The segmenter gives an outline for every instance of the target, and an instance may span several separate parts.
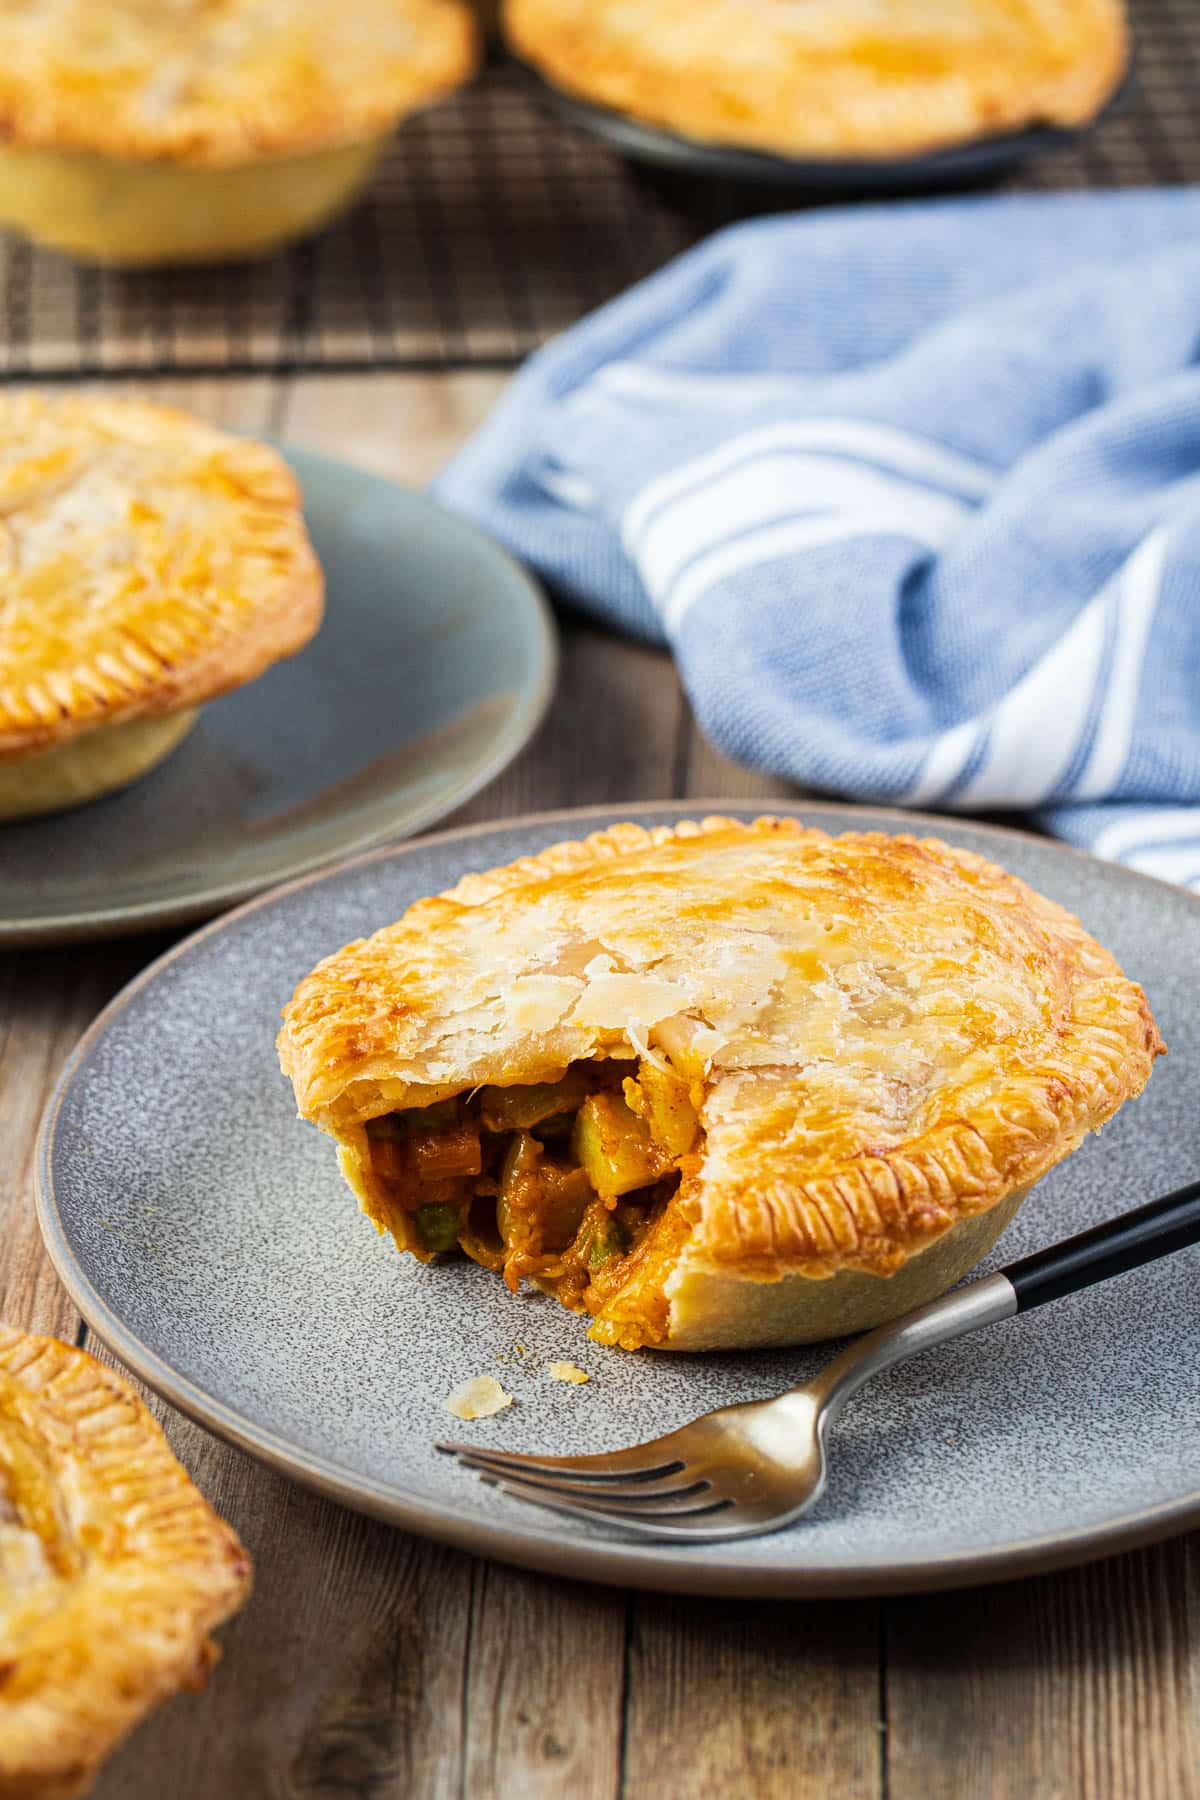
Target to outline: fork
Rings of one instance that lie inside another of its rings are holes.
[[[764,1534],[788,1525],[814,1506],[825,1486],[827,1432],[845,1404],[870,1378],[911,1357],[973,1331],[1125,1272],[1200,1241],[1200,1186],[1199,1181],[945,1295],[851,1342],[810,1381],[772,1398],[726,1405],[658,1438],[616,1452],[562,1457],[507,1453],[453,1442],[436,1446],[506,1494],[593,1523],[615,1526],[638,1537],[687,1543],[730,1540]]]

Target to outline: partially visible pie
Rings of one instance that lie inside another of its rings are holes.
[[[278,1050],[302,1114],[338,1140],[340,1167],[371,1220],[422,1261],[459,1249],[517,1287],[528,1280],[592,1319],[591,1337],[628,1348],[704,1349],[804,1342],[874,1325],[946,1290],[985,1254],[1035,1182],[1144,1086],[1162,1044],[1144,995],[1074,918],[996,866],[937,840],[869,833],[832,837],[788,819],[711,819],[648,831],[629,823],[463,880],[450,892],[414,905],[399,922],[330,956],[302,981],[285,1012]]]
[[[209,1507],[171,1452],[161,1432],[128,1383],[84,1353],[53,1339],[29,1336],[0,1323],[0,1795],[6,1800],[67,1800],[88,1790],[103,1759],[150,1708],[183,1687],[200,1685],[216,1653],[207,1634],[241,1606],[250,1588],[250,1561],[234,1533]]]
[[[200,704],[246,682],[308,642],[321,622],[323,578],[304,526],[297,482],[279,455],[264,446],[227,435],[181,412],[136,401],[23,392],[0,397],[0,820],[63,807],[126,784],[165,755],[188,729]]]
[[[0,7],[0,220],[73,254],[105,262],[133,264],[219,258],[262,251],[314,227],[351,198],[369,176],[398,121],[469,79],[478,61],[477,25],[465,0],[6,0]]]
[[[572,94],[697,140],[802,157],[884,158],[929,151],[1034,124],[1081,126],[1097,113],[1120,82],[1129,54],[1122,0],[504,0],[504,30],[513,48],[551,82]]]

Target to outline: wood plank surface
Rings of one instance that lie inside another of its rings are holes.
[[[1195,1535],[1085,1567],[986,1590],[894,1600],[887,1605],[886,1672],[890,1800],[954,1800],[976,1795],[1003,1800],[1074,1800],[1180,1800],[1200,1794],[1200,1594]]]
[[[875,1601],[785,1605],[749,1601],[709,1602],[681,1597],[634,1596],[628,1666],[625,1793],[630,1796],[666,1795],[711,1800],[740,1794],[871,1800],[883,1791],[879,1732],[878,1609]]]
[[[93,959],[69,951],[47,950],[0,957],[0,1241],[0,1316],[23,1327],[74,1340],[79,1327],[79,1316],[55,1277],[44,1252],[35,1219],[33,1201],[34,1150],[38,1125],[48,1094],[73,1045],[112,991],[140,967],[142,959],[134,948],[124,946]]]
[[[1058,1576],[945,1596],[799,1605],[690,1601],[588,1588],[477,1561],[361,1519],[288,1483],[154,1401],[175,1446],[205,1491],[242,1533],[256,1560],[256,1595],[222,1637],[225,1654],[203,1695],[177,1698],[137,1732],[100,1781],[99,1800],[526,1800],[661,1800],[707,1796],[917,1800],[1200,1796],[1200,1595],[1195,1537]],[[729,765],[698,734],[669,658],[574,620],[565,624],[560,688],[540,736],[504,776],[458,815],[473,821],[580,803],[627,804],[666,796],[772,802],[794,790]],[[164,946],[161,938],[0,957],[0,1305],[9,1320],[74,1337],[79,1322],[44,1258],[32,1214],[32,1147],[38,1113],[73,1040],[110,993]],[[146,391],[244,431],[272,431],[412,482],[425,481],[493,403],[503,378],[479,374],[155,384]]]
[[[556,1579],[483,1563],[474,1568],[471,1647],[465,1692],[466,1745],[463,1793],[474,1796],[517,1795],[543,1800],[569,1795],[575,1800],[610,1800],[619,1787],[627,1605],[621,1592],[591,1587],[573,1587],[568,1607],[562,1604],[564,1584]]]

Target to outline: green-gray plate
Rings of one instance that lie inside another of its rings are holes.
[[[556,652],[550,613],[536,584],[488,538],[428,500],[379,477],[317,455],[286,451],[303,487],[307,522],[328,583],[324,627],[304,652],[203,710],[196,728],[157,770],[117,795],[44,819],[0,826],[0,946],[84,939],[202,918],[269,886],[384,839],[404,836],[452,811],[502,770],[528,741],[544,713],[553,686]]]

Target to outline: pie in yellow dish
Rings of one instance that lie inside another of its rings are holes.
[[[207,1634],[238,1609],[250,1589],[250,1563],[234,1532],[212,1511],[173,1455],[163,1435],[128,1383],[80,1350],[0,1324],[0,1795],[5,1800],[63,1800],[88,1792],[101,1762],[149,1709],[185,1686],[199,1686],[216,1654]]]
[[[137,401],[26,393],[0,395],[0,820],[59,809],[124,785],[162,759],[189,727],[200,704],[249,681],[311,639],[321,620],[323,579],[304,526],[298,484],[282,459],[262,445],[229,436],[180,412]]]
[[[1142,1088],[1162,1045],[1144,994],[1070,915],[988,861],[935,840],[862,833],[834,838],[792,820],[706,820],[649,830],[627,823],[462,882],[318,964],[287,1005],[278,1047],[302,1114],[338,1139],[341,1169],[373,1222],[423,1261],[458,1247],[516,1287],[526,1279],[593,1320],[590,1336],[603,1344],[688,1350],[800,1343],[873,1326],[946,1290],[986,1253],[1036,1181]]]
[[[693,139],[797,157],[884,158],[926,152],[1035,124],[1078,126],[1093,118],[1119,85],[1128,61],[1127,31],[1121,0],[504,0],[503,27],[513,49],[553,84],[571,94]]]
[[[0,221],[80,258],[118,265],[219,259],[262,252],[318,226],[364,185],[398,121],[471,77],[477,64],[477,27],[467,0],[5,0],[0,7]]]

